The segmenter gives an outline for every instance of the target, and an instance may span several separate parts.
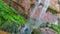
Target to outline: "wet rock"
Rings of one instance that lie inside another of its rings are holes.
[[[33,17],[35,19],[37,19],[39,17],[41,10],[42,6],[38,6],[38,8],[37,8],[35,13]],[[29,14],[34,11],[34,8],[30,8],[29,13]]]
[[[41,32],[40,30],[41,34],[57,34],[57,32],[52,29],[48,28],[40,28]]]
[[[58,22],[57,16],[52,14],[53,13],[47,12],[48,13],[44,14],[42,18],[43,20],[48,22],[52,24],[56,24],[57,26]]]
[[[52,12],[51,14],[49,10],[48,12],[41,16],[42,20],[46,22],[48,22],[52,24],[56,24],[57,26],[58,22],[58,21],[57,17],[58,19],[57,15],[53,15]],[[33,19],[36,19],[34,20],[38,19],[41,11],[42,6],[39,6],[36,11],[34,17],[33,15]],[[34,10],[32,9],[31,8],[29,14]]]

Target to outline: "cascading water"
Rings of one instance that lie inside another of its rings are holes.
[[[38,0],[35,4],[35,5],[34,9],[30,12],[30,15],[29,22],[32,23],[33,27],[34,25],[33,24],[35,21],[34,22],[33,18],[35,14],[37,9],[41,2],[41,0]]]
[[[31,28],[38,28],[43,22],[41,18],[43,15],[44,14],[45,14],[50,2],[50,0],[44,0],[44,4],[43,5],[42,10],[40,10],[40,13],[37,19],[36,20],[35,22],[33,19],[37,9],[39,6],[42,0],[37,0],[39,1],[35,3],[35,7],[34,8],[32,12],[31,10],[29,21],[30,23],[26,25],[25,26],[21,31],[22,31],[21,34],[27,34],[25,33],[32,34],[30,33],[34,30]],[[27,33],[26,31],[27,28]],[[33,23],[34,23],[34,24],[33,25]],[[32,26],[31,27],[31,25],[32,25]]]
[[[28,25],[26,24],[21,30],[21,34],[31,34],[32,30],[32,28]]]
[[[49,6],[50,2],[50,0],[44,0],[44,3],[42,4],[44,4],[40,13],[38,18],[37,19],[37,23],[36,21],[35,25],[37,29],[40,25],[41,24],[43,23],[42,19],[40,18],[44,16],[43,15],[47,12],[46,11]]]
[[[35,6],[33,10],[30,14],[30,18],[32,18],[34,16],[37,9],[41,2],[41,0],[38,0],[35,4]]]
[[[40,10],[40,13],[37,19],[36,20],[35,22],[34,19],[33,19],[37,9],[39,6],[42,0],[39,0],[36,4],[34,9],[33,10],[30,14],[30,19],[29,17],[30,24],[31,22],[33,26],[31,27],[36,28],[38,28],[43,22],[44,21],[40,18],[46,13],[46,11],[50,3],[50,0],[44,0],[43,7],[42,5],[42,10]]]

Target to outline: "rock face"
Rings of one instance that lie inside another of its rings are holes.
[[[59,0],[51,0],[50,7],[51,8],[59,12],[60,12],[58,1]]]
[[[57,20],[58,17],[57,16],[52,14],[53,13],[48,12],[47,13],[43,15],[42,19],[45,21],[49,22],[49,23],[58,25],[58,18]]]
[[[25,11],[27,11],[29,10],[30,6],[30,0],[21,0],[23,1],[19,1],[19,3],[21,6],[22,7],[23,7]],[[25,12],[25,13],[26,13],[27,12]]]
[[[40,30],[41,34],[57,34],[57,32],[49,28],[42,28],[40,29],[41,31]]]
[[[29,12],[32,7],[30,6],[33,5],[38,1],[36,0],[26,0],[28,1],[24,0],[3,0],[9,5],[10,5],[18,11],[19,11],[19,13],[23,14],[24,12],[26,16],[27,15],[28,16],[30,12]],[[60,12],[59,9],[59,5],[57,0],[51,0],[50,7],[51,8],[58,11],[59,12]],[[42,0],[42,1],[43,1],[44,0]]]
[[[36,33],[41,34],[57,34],[57,32],[52,29],[48,28],[37,28],[39,29],[34,29],[32,33],[33,34],[38,34]]]

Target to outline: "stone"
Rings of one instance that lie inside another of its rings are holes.
[[[48,28],[40,28],[40,30],[41,34],[57,34],[57,32],[52,29]]]

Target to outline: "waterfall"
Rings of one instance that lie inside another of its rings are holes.
[[[50,2],[50,0],[44,0],[44,4],[43,5],[42,10],[40,10],[40,13],[37,19],[36,20],[36,21],[33,20],[33,16],[35,15],[36,11],[40,4],[42,0],[37,0],[39,1],[35,3],[35,7],[34,8],[32,12],[31,10],[29,21],[31,23],[29,23],[22,29],[23,33],[22,31],[23,34],[27,33],[32,34],[30,33],[34,30],[30,28],[38,28],[43,22],[41,18],[43,15],[44,14],[45,14]],[[24,30],[28,29],[27,32]],[[34,25],[33,22],[35,22],[35,23]],[[31,26],[32,25],[34,26]]]
[[[35,24],[33,24],[35,22],[33,19],[34,14],[35,16],[36,11],[40,4],[42,0],[38,0],[35,4],[35,5],[34,9],[30,12],[30,16],[29,21],[31,23],[33,23],[30,25],[34,25],[31,27],[34,27]]]
[[[35,4],[35,6],[33,10],[30,14],[30,18],[32,18],[34,16],[37,9],[41,2],[41,0],[38,0]]]
[[[42,7],[42,10],[40,10],[40,13],[37,19],[36,19],[36,21],[33,20],[34,17],[33,16],[35,15],[35,13],[38,7],[38,8],[42,0],[39,0],[35,5],[35,7],[32,12],[30,13],[30,18],[29,21],[30,21],[30,23],[32,23],[33,26],[32,27],[34,28],[38,28],[40,26],[40,24],[42,24],[43,22],[41,18],[46,13],[46,11],[49,6],[50,3],[50,0],[44,0],[43,7]],[[35,24],[33,25],[33,23]],[[35,22],[35,23],[34,22]]]
[[[41,25],[39,24],[43,24],[43,22],[41,18],[46,12],[47,8],[48,9],[50,2],[50,0],[45,0],[44,3],[44,4],[41,11],[39,15],[39,19],[38,17],[36,24],[35,25],[37,28]]]

